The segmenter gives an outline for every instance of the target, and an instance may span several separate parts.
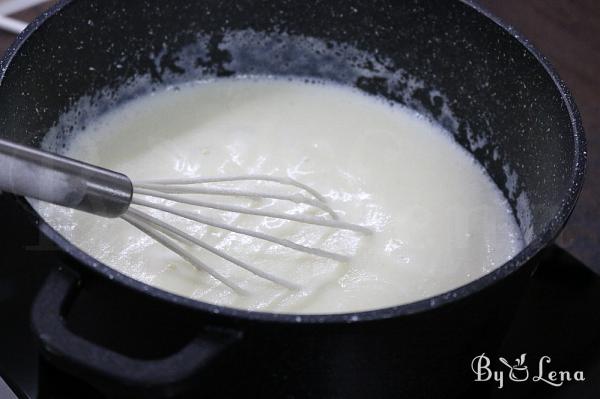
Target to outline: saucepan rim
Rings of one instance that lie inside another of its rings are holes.
[[[583,183],[586,163],[586,141],[583,130],[581,119],[572,95],[549,61],[526,39],[513,28],[471,0],[460,0],[463,4],[474,9],[497,24],[529,51],[544,68],[553,81],[566,107],[570,118],[574,143],[574,170],[570,187],[565,194],[561,207],[542,233],[537,236],[513,258],[493,271],[477,279],[450,291],[414,302],[379,309],[349,313],[317,314],[299,314],[256,312],[216,305],[181,296],[146,284],[132,278],[98,261],[79,249],[45,222],[22,197],[18,199],[40,231],[76,261],[82,263],[104,277],[112,280],[116,283],[158,299],[193,310],[216,314],[220,317],[260,322],[333,324],[352,323],[385,319],[423,312],[455,302],[484,289],[507,277],[529,261],[553,240],[563,228],[574,208]],[[29,37],[48,19],[64,8],[80,0],[61,0],[34,20],[23,32],[19,34],[0,62],[0,85],[12,60]]]

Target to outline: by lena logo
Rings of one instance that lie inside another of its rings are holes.
[[[560,387],[566,382],[572,381],[581,382],[585,381],[584,372],[580,371],[553,370],[550,364],[552,359],[548,356],[544,356],[540,357],[537,363],[537,371],[530,373],[526,361],[526,353],[515,359],[512,364],[503,357],[498,358],[499,364],[492,366],[492,360],[484,353],[475,357],[471,363],[471,368],[475,375],[475,382],[495,381],[499,389],[504,388],[506,379],[515,382],[524,382],[529,380],[548,384],[556,387]]]

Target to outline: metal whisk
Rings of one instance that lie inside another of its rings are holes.
[[[146,207],[175,215],[202,224],[268,241],[301,252],[342,262],[347,261],[347,256],[312,247],[301,245],[288,240],[259,232],[230,225],[187,211],[149,201],[148,196],[199,207],[285,220],[352,231],[367,235],[372,233],[369,228],[340,220],[336,212],[328,206],[325,198],[314,189],[291,178],[266,175],[251,175],[205,178],[158,179],[146,181],[132,182],[126,175],[44,151],[6,141],[0,139],[0,190],[17,194],[111,218],[120,217],[187,261],[195,267],[208,273],[236,291],[244,293],[244,289],[186,249],[182,244],[194,244],[256,275],[291,289],[300,288],[297,284],[250,265],[187,233],[144,212],[140,208]],[[186,197],[180,194],[228,196],[272,199],[309,205],[325,212],[326,217],[316,217],[261,210]],[[240,181],[267,181],[294,188],[297,192],[290,194],[273,194],[264,192],[208,187],[205,183],[236,182]]]

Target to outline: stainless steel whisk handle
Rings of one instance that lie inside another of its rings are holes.
[[[106,217],[117,217],[121,215],[128,209],[132,199],[133,187],[131,180],[125,175],[66,157],[0,139],[0,190],[84,211]]]

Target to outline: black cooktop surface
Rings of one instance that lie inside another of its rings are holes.
[[[496,381],[472,382],[480,398],[480,387],[488,388],[484,397],[497,399],[540,398],[560,399],[565,398],[600,398],[600,278],[559,247],[551,247],[545,252],[543,261],[535,273],[530,287],[500,351],[511,365],[525,352],[530,374],[528,382],[510,381],[508,369],[496,366],[494,370],[505,370],[503,386],[500,390]],[[30,331],[29,320],[30,306],[37,290],[52,266],[53,253],[32,226],[24,225],[11,210],[13,203],[0,196],[0,213],[3,219],[0,225],[0,240],[2,247],[0,254],[0,374],[17,394],[19,398],[99,398],[98,394],[88,391],[86,386],[40,362]],[[539,360],[547,355],[552,362],[544,363],[543,377],[552,371],[569,371],[573,380],[575,371],[582,371],[585,382],[565,382],[560,388],[543,381],[533,382],[531,377],[539,374]],[[27,262],[23,261],[23,251],[27,251]],[[500,359],[491,359],[496,363]]]

